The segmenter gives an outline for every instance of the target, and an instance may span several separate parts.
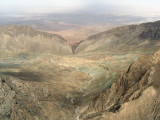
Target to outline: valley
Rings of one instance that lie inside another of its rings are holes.
[[[73,51],[72,47],[64,38],[57,34],[52,34],[38,31],[31,27],[12,25],[0,27],[0,99],[0,119],[5,120],[88,120],[136,120],[158,120],[158,116],[160,112],[159,91],[159,75],[160,47],[160,34],[159,36],[160,21],[155,22],[145,23],[138,25],[128,25],[116,28],[90,36],[78,44]]]

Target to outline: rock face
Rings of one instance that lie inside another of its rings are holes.
[[[56,96],[50,95],[49,97],[49,95],[52,90],[53,89],[49,89],[45,84],[41,83],[35,83],[33,82],[29,83],[22,81],[20,81],[16,79],[11,77],[1,76],[2,79],[1,84],[2,82],[2,86],[0,90],[1,94],[1,97],[0,118],[2,120],[45,120],[60,119],[65,120],[64,118],[72,120],[74,118],[72,114],[73,114],[71,110],[72,109],[71,105],[68,105],[67,108],[59,106],[59,103],[55,102],[56,100],[53,98]],[[46,88],[42,88],[43,85]]]
[[[160,34],[160,21],[156,21],[158,22],[149,23],[145,23],[138,25],[130,25],[117,28],[115,28],[111,30],[94,35],[90,36],[87,40],[83,41],[77,48],[75,53],[81,53],[96,52],[100,51],[104,52],[111,51],[133,50],[138,49],[145,49],[150,47],[156,47],[158,43],[159,46]]]
[[[156,21],[158,22],[150,23],[142,24],[145,28],[145,30],[138,36],[141,38],[153,40],[160,40],[160,21]]]
[[[80,119],[87,120],[89,119],[94,120],[159,120],[160,108],[160,75],[159,77],[160,71],[160,51],[157,52],[151,55],[144,57],[141,58],[132,64],[125,73],[121,75],[121,76],[116,82],[112,84],[111,88],[107,89],[101,93],[92,101],[87,105],[81,108],[80,112],[81,114]]]
[[[72,54],[72,50],[68,43],[60,36],[55,34],[50,34],[43,32],[37,31],[30,27],[26,26],[21,26],[12,25],[8,26],[0,27],[0,40],[1,44],[0,46],[0,50],[22,51],[26,51],[42,53],[51,53],[61,55],[67,55]]]

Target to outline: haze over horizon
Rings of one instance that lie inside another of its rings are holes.
[[[160,19],[160,9],[159,7],[160,1],[156,0],[129,0],[131,1],[123,0],[111,0],[113,1],[105,0],[45,0],[6,0],[0,0],[0,26],[11,25],[11,24],[18,25],[24,25],[31,26],[39,30],[58,34],[64,37],[65,39],[73,41],[79,41],[85,39],[90,35],[108,30],[112,28],[124,25],[141,23],[146,22],[156,21]]]
[[[40,0],[26,0],[28,1],[22,0],[1,0],[0,3],[0,9],[1,13],[6,13],[14,15],[15,13],[15,15],[19,13],[33,13],[65,13],[83,12],[90,13],[100,13],[98,14],[105,13],[111,13],[127,15],[145,16],[146,17],[155,16],[159,15],[160,11],[159,5],[160,3],[160,1],[156,0],[140,0],[142,1],[136,0],[129,0],[131,1],[123,0],[111,0],[113,1],[105,0],[80,0],[46,0],[48,1]]]

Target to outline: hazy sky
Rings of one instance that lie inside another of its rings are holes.
[[[61,12],[65,12],[84,11],[92,11],[101,12],[103,11],[104,13],[109,11],[114,12],[119,12],[119,14],[124,14],[151,15],[159,15],[160,13],[160,9],[159,4],[160,6],[160,0],[0,0],[0,12],[17,12],[36,13],[42,13]]]

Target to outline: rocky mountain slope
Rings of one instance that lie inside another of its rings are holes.
[[[75,53],[84,53],[102,51],[100,52],[113,51],[126,51],[140,49],[144,49],[154,47],[152,46],[156,47],[160,46],[160,25],[160,21],[156,21],[158,22],[145,23],[138,25],[134,25],[124,26],[117,28],[112,29],[108,31],[103,32],[95,35],[90,36],[87,40],[83,41],[77,48]]]
[[[2,43],[0,46],[0,120],[81,120],[159,120],[160,108],[159,94],[160,94],[159,82],[160,62],[160,51],[156,51],[159,49],[159,22],[145,24],[126,26],[115,29],[89,37],[89,39],[80,43],[74,43],[73,50],[77,54],[72,54],[71,48],[64,39],[57,35],[36,31],[29,27],[9,26],[0,28],[0,40]]]
[[[118,78],[114,78],[115,82],[101,91],[95,93],[93,92],[86,97],[84,89],[86,90],[90,87],[88,83],[92,81],[91,80],[97,84],[97,89],[103,86],[102,84],[98,86],[98,83],[102,83],[101,82],[100,78],[96,83],[90,75],[83,72],[77,71],[74,67],[64,66],[63,62],[59,61],[59,59],[57,63],[57,56],[49,55],[38,56],[29,54],[23,53],[26,57],[20,57],[21,53],[12,53],[14,59],[10,58],[3,61],[1,55],[0,84],[0,119],[3,120],[70,120],[139,120],[159,120],[160,106],[160,85],[159,77],[160,71],[160,51],[155,52],[157,53],[142,57],[129,66],[129,68]],[[91,61],[86,61],[88,65]],[[15,58],[16,55],[19,58]]]
[[[71,48],[67,42],[60,36],[55,34],[51,34],[34,30],[33,28],[26,26],[22,26],[10,25],[8,26],[0,27],[0,42],[1,42],[0,46],[0,50],[4,50],[19,51],[26,51],[42,53],[50,53],[62,55],[72,54],[72,52]]]
[[[155,53],[141,58],[129,66],[128,70],[123,74],[121,76],[116,82],[112,84],[111,88],[107,89],[94,98],[90,103],[88,103],[79,109],[79,119],[86,120],[159,120],[160,118],[160,75],[159,77],[160,71],[160,50]]]

